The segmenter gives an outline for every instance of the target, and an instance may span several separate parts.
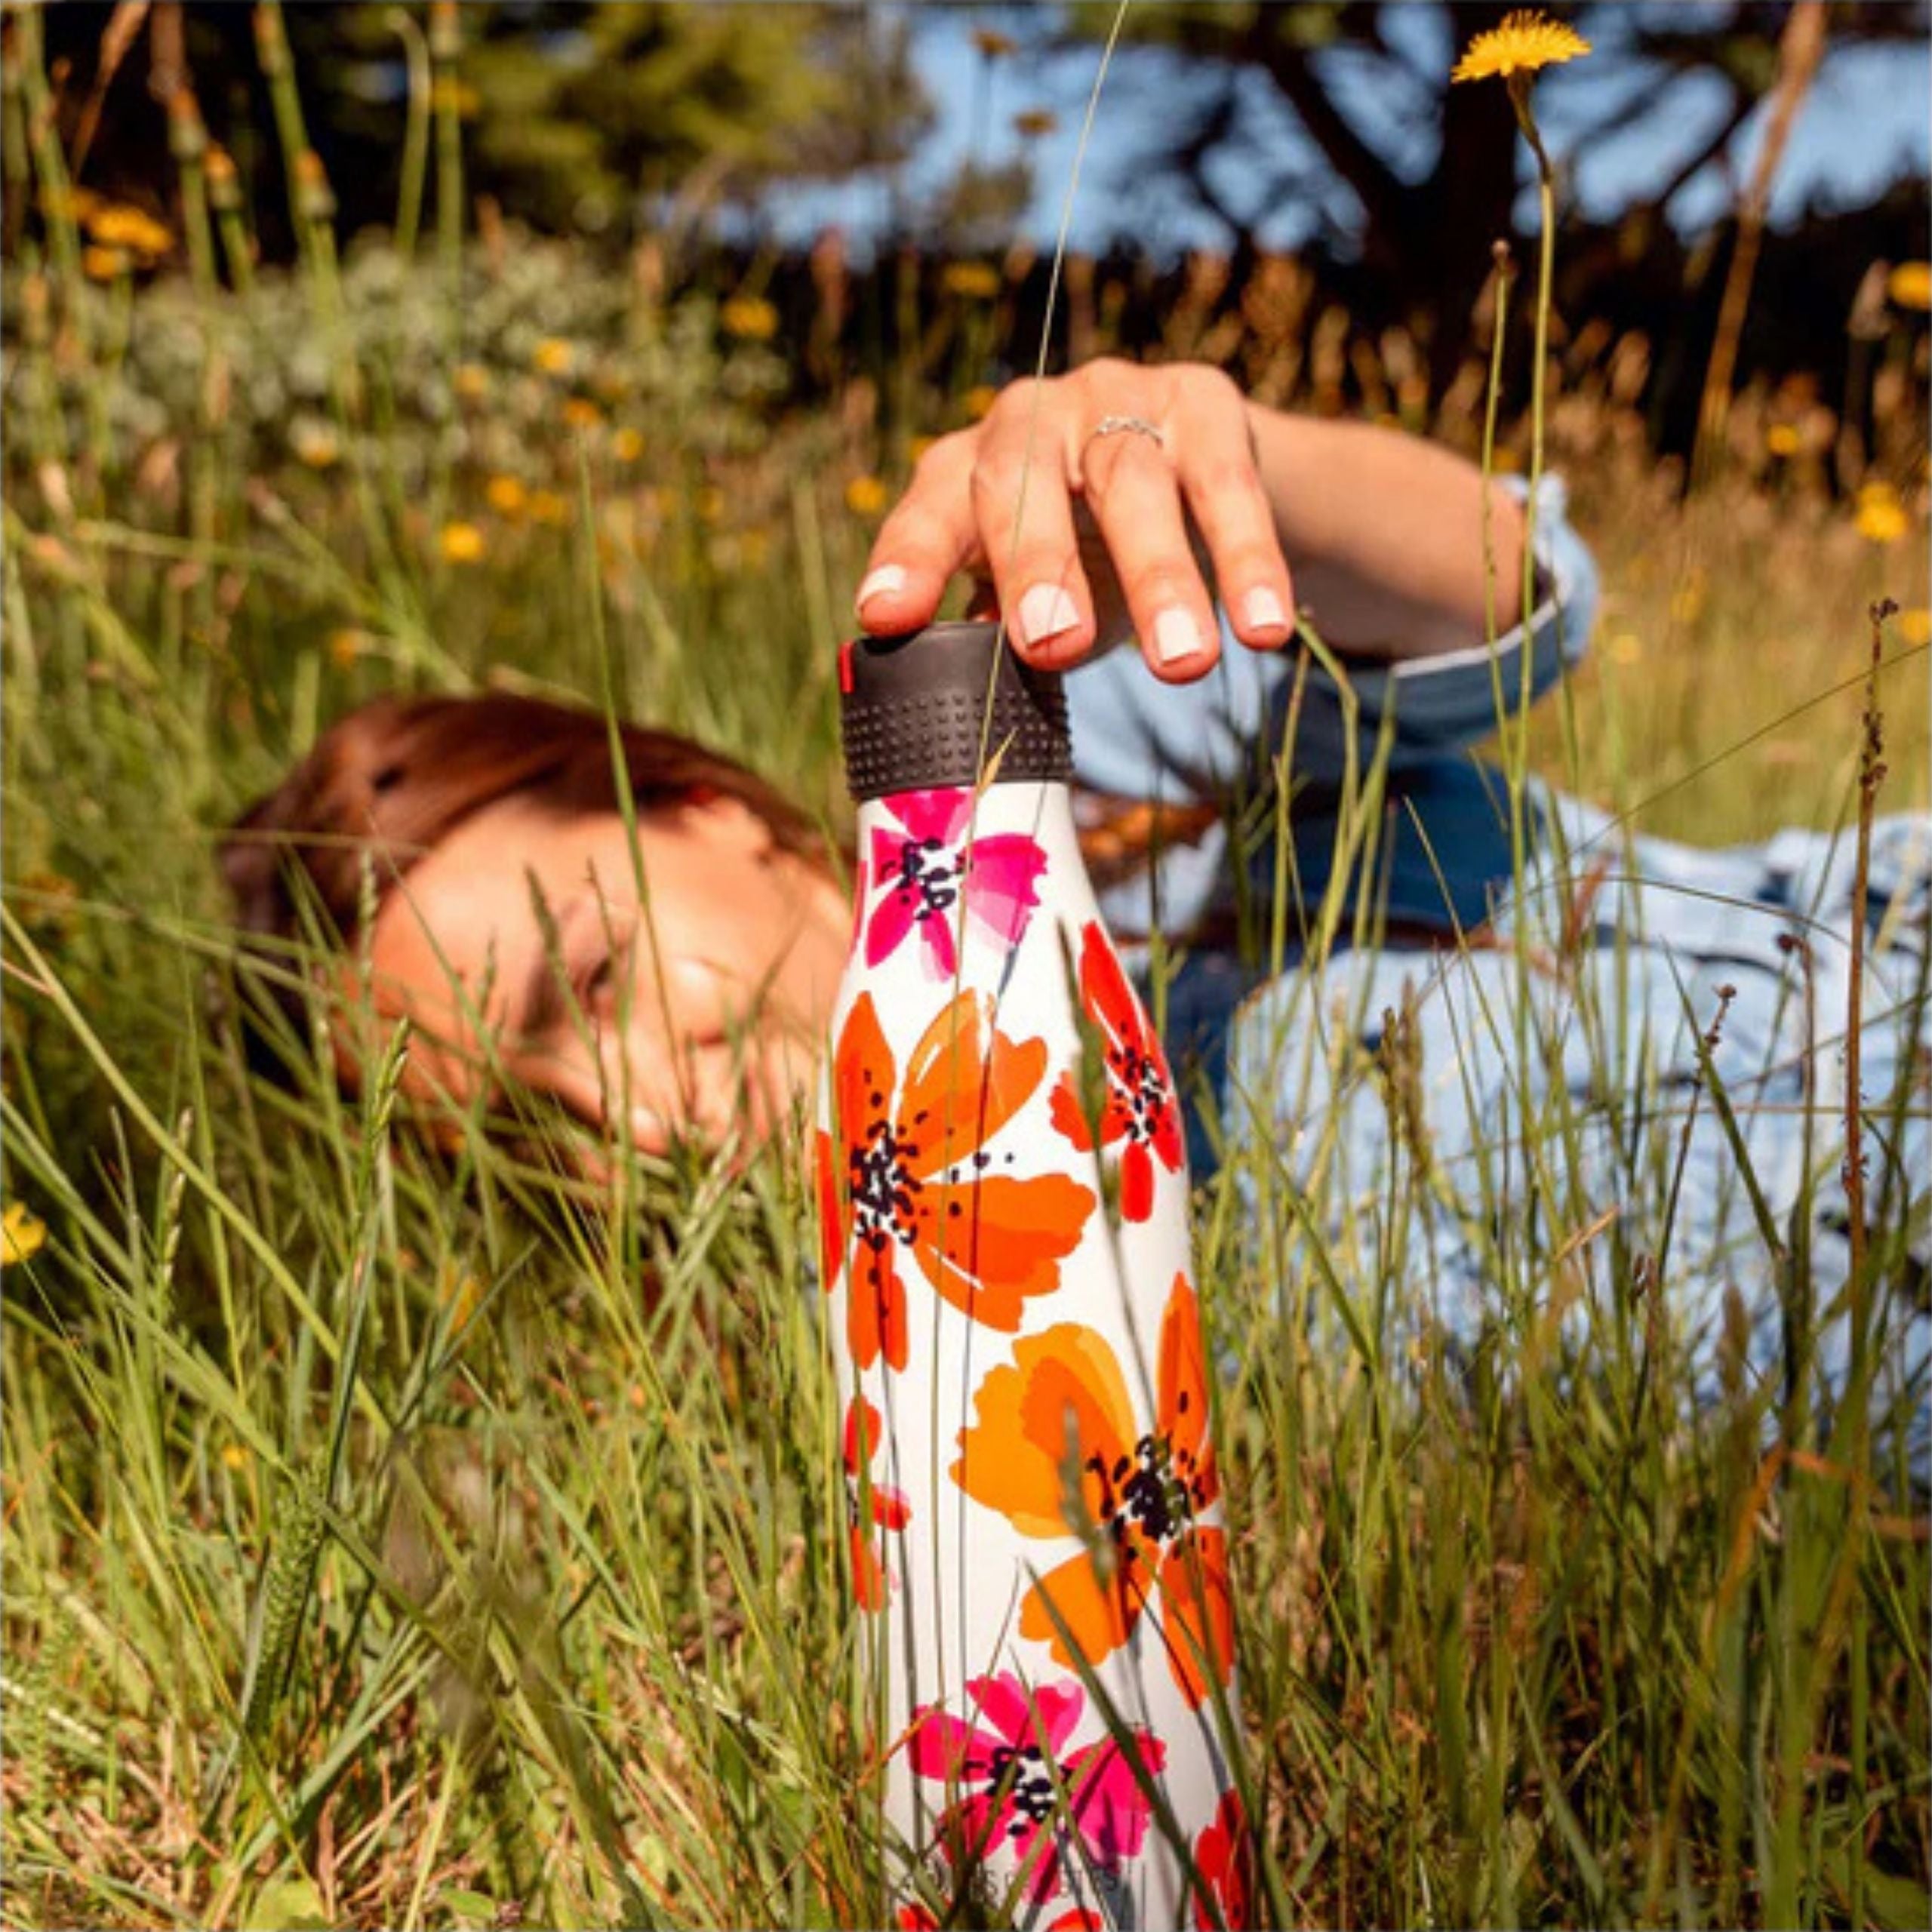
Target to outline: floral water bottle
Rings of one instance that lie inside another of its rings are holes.
[[[1247,1924],[1246,1827],[1223,1745],[1234,1704],[1232,1614],[1190,1245],[1182,1121],[1164,1055],[1101,922],[1076,841],[1068,788],[1072,756],[1059,678],[1025,667],[990,623],[949,623],[845,646],[840,666],[847,774],[860,814],[853,951],[835,1008],[816,1150],[826,1287],[840,1384],[854,1586],[866,1629],[872,1734],[883,1760],[891,1906],[903,1927],[962,1921],[985,1910],[1040,1928]]]

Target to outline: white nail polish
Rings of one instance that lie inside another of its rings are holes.
[[[875,570],[862,581],[855,598],[855,608],[862,614],[867,602],[878,595],[903,591],[908,580],[905,569],[896,565],[888,565]]]
[[[1017,607],[1020,641],[1029,645],[1036,645],[1075,626],[1080,620],[1078,608],[1069,593],[1062,588],[1044,584],[1033,586],[1023,594]]]
[[[1251,629],[1281,629],[1287,627],[1287,618],[1281,600],[1270,588],[1259,587],[1251,591],[1244,601],[1243,612],[1245,623]]]
[[[1155,657],[1161,664],[1171,664],[1199,654],[1204,642],[1191,614],[1180,607],[1171,607],[1157,614],[1153,626],[1153,641]]]

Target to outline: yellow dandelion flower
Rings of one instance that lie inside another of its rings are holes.
[[[1777,423],[1770,426],[1766,432],[1765,445],[1769,454],[1780,458],[1788,458],[1798,454],[1801,446],[1801,438],[1796,426],[1789,423]]]
[[[537,344],[531,357],[534,368],[546,375],[558,376],[568,374],[575,363],[575,349],[571,343],[558,337],[545,337]]]
[[[977,385],[968,389],[962,400],[968,419],[976,421],[983,418],[991,409],[998,392],[991,385]]]
[[[564,496],[552,489],[540,488],[531,492],[528,499],[528,511],[532,519],[539,523],[552,525],[561,525],[568,519],[569,504]]]
[[[508,474],[491,475],[486,483],[485,494],[489,507],[506,518],[518,516],[526,507],[528,492],[520,480]]]
[[[457,395],[463,400],[471,401],[481,400],[488,392],[489,381],[488,371],[481,364],[466,362],[458,365],[454,374],[453,386]]]
[[[366,633],[355,628],[341,628],[331,632],[328,640],[328,651],[332,662],[338,669],[346,670],[352,667],[367,651],[369,640]]]
[[[1887,293],[1892,303],[1899,307],[1924,312],[1932,308],[1932,263],[1921,260],[1901,263],[1893,269],[1887,279]]]
[[[232,1442],[224,1445],[220,1452],[220,1460],[224,1468],[232,1472],[238,1473],[247,1468],[250,1460],[249,1452],[245,1446],[238,1443]]]
[[[109,204],[89,212],[85,223],[94,242],[104,248],[124,250],[135,255],[152,258],[164,255],[173,247],[174,238],[171,229],[137,208],[122,204]]]
[[[641,432],[634,428],[627,426],[617,430],[612,438],[611,445],[612,452],[619,461],[626,463],[635,462],[641,455],[644,448],[644,438]]]
[[[753,296],[735,296],[724,301],[719,311],[721,324],[727,334],[740,340],[761,342],[771,340],[777,334],[780,318],[775,306],[765,298]]]
[[[564,403],[561,413],[565,423],[574,429],[586,431],[598,428],[604,421],[603,413],[595,403],[583,398],[572,397]]]
[[[868,518],[878,515],[884,509],[891,495],[885,483],[876,475],[863,473],[850,479],[845,486],[844,498],[848,508],[856,515]]]
[[[455,77],[445,75],[438,78],[432,90],[432,105],[438,109],[452,109],[460,119],[473,119],[481,107],[481,95],[475,87]]]
[[[1571,28],[1531,11],[1518,11],[1507,16],[1499,27],[1477,35],[1467,46],[1450,77],[1454,82],[1530,73],[1586,55],[1592,51],[1591,44]]]
[[[1001,284],[998,270],[984,262],[968,260],[947,263],[941,275],[942,287],[949,293],[975,299],[990,299],[998,295]]]
[[[475,525],[464,521],[453,521],[445,524],[440,534],[439,548],[445,561],[466,565],[479,561],[486,552],[483,532]]]
[[[327,423],[312,417],[298,417],[291,425],[289,432],[290,445],[298,460],[309,468],[320,469],[331,468],[340,460],[340,442],[334,429]]]
[[[81,260],[83,274],[89,279],[100,282],[112,282],[128,272],[133,265],[131,257],[125,251],[115,248],[91,245],[82,250]]]
[[[1854,513],[1854,525],[1860,535],[1874,544],[1888,546],[1901,541],[1909,531],[1908,516],[1896,491],[1888,483],[1876,482],[1866,485],[1858,491]]]
[[[1908,646],[1922,647],[1932,641],[1932,611],[1923,607],[1913,607],[1900,611],[1897,620],[1899,637]]]
[[[45,1246],[48,1235],[45,1224],[20,1201],[8,1203],[0,1219],[0,1267],[10,1266],[29,1260]]]

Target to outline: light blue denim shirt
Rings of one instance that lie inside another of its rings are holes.
[[[1595,616],[1599,583],[1592,556],[1570,525],[1561,480],[1550,476],[1538,485],[1533,539],[1542,597],[1530,620],[1498,639],[1454,653],[1349,666],[1361,767],[1366,770],[1388,720],[1391,792],[1407,803],[1391,815],[1387,912],[1391,921],[1443,927],[1480,921],[1494,884],[1511,872],[1509,835],[1491,783],[1467,750],[1497,729],[1499,688],[1512,712],[1522,697],[1523,651],[1530,651],[1530,696],[1541,696],[1582,654]],[[1223,651],[1215,669],[1198,682],[1176,687],[1155,680],[1135,651],[1120,648],[1067,679],[1076,781],[1096,792],[1171,806],[1217,805],[1263,790],[1268,764],[1286,749],[1292,796],[1289,817],[1303,900],[1312,900],[1327,881],[1334,847],[1334,798],[1346,767],[1348,728],[1341,692],[1327,672],[1291,650],[1261,653],[1242,646],[1223,624]],[[1225,821],[1192,844],[1173,844],[1140,875],[1102,890],[1102,908],[1116,934],[1128,938],[1155,932],[1184,942],[1237,895]],[[1274,860],[1265,850],[1251,860],[1264,892]],[[1287,736],[1298,684],[1301,692],[1291,743]]]

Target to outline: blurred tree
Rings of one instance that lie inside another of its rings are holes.
[[[827,5],[724,6],[584,0],[502,0],[459,9],[465,39],[458,91],[466,120],[466,184],[540,226],[623,235],[636,215],[666,199],[746,198],[773,177],[834,178],[903,160],[931,114],[909,58],[908,22],[890,11]],[[408,75],[402,14],[423,27],[423,9],[356,3],[282,10],[309,132],[335,187],[345,229],[393,219]],[[166,132],[148,47],[121,45],[149,8],[75,2],[46,11],[44,29],[67,134],[92,125],[83,183],[112,193],[166,196]],[[214,137],[229,147],[249,179],[272,248],[282,167],[256,54],[250,7],[193,4],[152,12],[185,15],[185,67]]]
[[[1289,201],[1315,213],[1328,250],[1358,263],[1358,285],[1389,313],[1406,314],[1431,340],[1434,374],[1443,379],[1464,355],[1475,300],[1490,270],[1489,241],[1514,233],[1513,211],[1524,165],[1504,90],[1500,85],[1450,85],[1450,53],[1515,10],[1505,4],[1383,0],[1305,0],[1297,5],[1144,0],[1126,16],[1124,35],[1189,56],[1186,85],[1156,74],[1159,109],[1143,115],[1117,102],[1115,111],[1153,131],[1135,171],[1220,218],[1238,251],[1252,251],[1269,217]],[[1626,143],[1650,129],[1663,152],[1676,152],[1686,117],[1706,132],[1647,197],[1610,224],[1615,246],[1571,252],[1573,294],[1589,302],[1575,273],[1628,269],[1634,240],[1647,248],[1669,205],[1692,179],[1724,160],[1778,74],[1778,43],[1790,11],[1784,0],[1737,0],[1716,8],[1632,5],[1619,2],[1546,8],[1576,25],[1596,47],[1592,60],[1544,76],[1544,92],[1575,90],[1596,106],[1564,143],[1573,151],[1613,131]],[[1929,26],[1925,0],[1842,0],[1830,9],[1831,45],[1886,41],[1923,50]],[[1115,23],[1115,0],[1076,0],[1065,14],[1070,38],[1103,38]],[[1284,109],[1306,137],[1300,145],[1280,138]],[[1923,63],[1902,71],[1902,85],[1924,87]],[[1718,96],[1718,112],[1693,99],[1693,88]],[[1423,61],[1417,49],[1432,41],[1443,57]]]

